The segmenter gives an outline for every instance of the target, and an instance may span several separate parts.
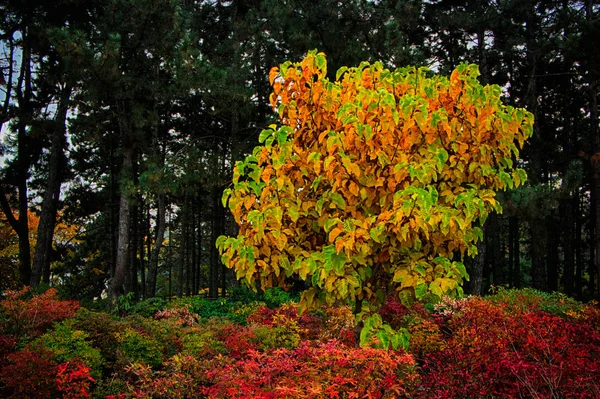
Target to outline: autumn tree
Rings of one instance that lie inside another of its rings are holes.
[[[223,198],[239,227],[238,237],[221,237],[217,242],[225,264],[253,288],[286,287],[297,278],[311,284],[302,296],[301,305],[304,309],[327,303],[354,302],[357,315],[363,310],[363,303],[378,306],[390,292],[404,300],[461,293],[461,282],[468,277],[462,262],[464,255],[475,255],[482,232],[476,223],[484,221],[490,211],[502,211],[494,191],[520,185],[526,178],[525,172],[513,165],[521,147],[532,131],[532,115],[526,110],[503,105],[500,100],[501,87],[479,85],[477,65],[460,64],[448,77],[435,75],[425,68],[408,67],[390,71],[378,63],[362,63],[359,67],[339,69],[334,83],[326,78],[327,66],[324,54],[311,51],[301,63],[286,63],[270,71],[270,79],[274,89],[270,99],[280,118],[281,126],[272,125],[260,135],[261,146],[234,167],[233,187],[225,191]]]

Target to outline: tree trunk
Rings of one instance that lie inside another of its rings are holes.
[[[30,280],[31,271],[30,266],[30,249],[28,235],[29,236],[27,223],[25,223],[27,228],[23,231],[23,225],[22,220],[27,221],[27,212],[25,212],[25,218],[23,218],[20,213],[18,220],[13,214],[3,186],[0,185],[0,202],[3,211],[10,225],[18,236],[19,240],[18,244],[19,248],[19,280],[22,285],[28,285]]]
[[[16,130],[17,134],[17,152],[15,182],[18,194],[18,219],[15,218],[12,211],[3,188],[0,197],[2,208],[12,228],[18,236],[19,258],[19,273],[21,285],[29,285],[31,278],[31,260],[29,236],[28,211],[28,188],[27,184],[31,162],[31,155],[28,144],[27,127],[32,118],[33,110],[31,101],[32,97],[31,42],[27,28],[28,22],[24,20],[21,29],[22,39],[21,62],[18,81],[14,89],[18,105]]]
[[[115,271],[109,290],[109,298],[112,304],[116,304],[116,301],[122,293],[124,283],[127,270],[127,264],[129,243],[130,223],[130,210],[131,204],[130,193],[127,192],[126,188],[122,186],[120,194],[119,216],[118,229],[118,238]],[[133,151],[131,147],[125,146],[123,150],[123,162],[121,175],[123,180],[130,180],[133,163]]]
[[[159,256],[163,244],[165,231],[166,231],[166,214],[165,197],[164,193],[159,193],[157,200],[157,228],[156,239],[153,246],[149,263],[148,272],[146,278],[146,298],[153,298],[156,294],[156,283],[158,270]]]
[[[209,278],[209,298],[218,298],[219,277],[220,261],[218,252],[215,245],[211,245],[211,260]],[[220,199],[219,186],[215,185],[213,188],[212,196],[213,208],[212,233],[212,243],[215,243],[221,232],[221,216],[220,216],[222,205]]]
[[[483,272],[486,256],[487,223],[482,227],[484,238],[476,244],[478,253],[473,259],[469,259],[468,266],[469,266],[468,270],[470,279],[465,286],[465,293],[472,295],[481,295],[483,286]]]
[[[510,262],[511,278],[510,283],[512,287],[516,288],[520,288],[520,247],[519,226],[519,222],[518,217],[512,216],[509,220],[509,240]]]
[[[42,278],[45,284],[49,284],[50,270],[50,258],[58,208],[58,204],[60,195],[60,190],[63,178],[61,171],[64,161],[64,152],[66,128],[66,120],[68,109],[68,105],[72,90],[70,86],[65,86],[62,91],[55,118],[50,160],[46,188],[44,193],[40,218],[37,233],[37,241],[30,283],[33,286],[37,286]]]
[[[575,191],[574,203],[575,233],[574,242],[575,260],[576,264],[575,277],[575,294],[578,301],[583,301],[583,269],[584,265],[581,246],[582,242],[582,228],[581,217],[580,194],[579,188]]]
[[[600,157],[600,133],[597,95],[598,85],[596,81],[592,81],[589,86],[590,104],[590,114],[592,141],[593,141],[592,150],[595,158],[592,166],[593,170],[592,188],[591,193],[593,197],[593,208],[591,212],[595,228],[593,236],[593,246],[592,251],[594,255],[594,260],[597,278],[596,289],[597,290],[596,299],[600,302]],[[588,6],[588,18],[591,18],[591,6]]]
[[[567,295],[572,296],[574,292],[574,281],[575,261],[575,257],[573,244],[574,238],[573,201],[570,197],[564,201],[562,205],[563,217],[562,216],[563,235],[564,264],[562,280],[564,291]]]
[[[486,238],[487,246],[486,257],[490,266],[492,276],[488,281],[489,284],[500,286],[506,284],[505,265],[505,260],[503,248],[503,243],[501,239],[501,217],[495,213],[491,213],[486,223]]]
[[[558,227],[559,223],[558,219],[552,214],[550,213],[548,223],[547,257],[548,257],[547,265],[548,285],[548,291],[553,292],[558,291],[558,268],[559,256],[558,252],[560,231]]]

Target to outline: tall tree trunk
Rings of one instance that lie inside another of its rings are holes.
[[[184,292],[184,271],[186,251],[187,231],[186,224],[187,226],[187,219],[188,211],[187,206],[189,193],[185,190],[181,213],[181,221],[180,244],[180,257],[177,268],[177,285],[176,294],[178,297],[182,297]]]
[[[470,277],[469,281],[465,286],[465,293],[472,295],[481,295],[483,286],[483,272],[486,255],[486,244],[485,239],[487,236],[486,232],[487,228],[486,229],[487,223],[482,228],[484,236],[484,240],[479,241],[476,245],[477,246],[478,254],[468,262],[468,270]]]
[[[512,287],[516,288],[520,288],[520,248],[519,225],[519,220],[517,216],[512,216],[509,220],[509,237],[510,249],[509,247],[510,255],[509,257],[511,262],[510,268],[511,272],[511,279],[510,283]]]
[[[506,284],[505,264],[505,260],[503,248],[503,243],[501,237],[501,217],[495,213],[491,213],[486,223],[486,240],[488,248],[486,252],[486,257],[489,261],[492,277],[490,283],[499,286]]]
[[[0,185],[0,202],[3,211],[10,225],[18,236],[19,240],[18,244],[19,248],[19,280],[22,285],[28,285],[29,283],[31,273],[30,264],[30,249],[28,235],[28,227],[24,231],[22,222],[23,218],[20,213],[18,218],[15,218],[7,198],[5,191],[4,186]],[[27,219],[27,212],[25,212],[25,222]]]
[[[209,276],[209,298],[218,298],[219,277],[220,261],[218,252],[215,245],[211,245],[211,258]],[[214,243],[221,233],[221,217],[220,215],[222,206],[220,198],[221,197],[218,185],[213,186],[212,199],[213,207],[212,230],[211,242]]]
[[[574,200],[575,235],[574,239],[576,268],[575,273],[575,293],[576,297],[579,301],[583,301],[583,269],[584,265],[581,246],[582,242],[582,230],[581,215],[580,192],[578,188],[575,193]]]
[[[548,290],[551,292],[558,291],[558,268],[559,258],[558,249],[560,240],[559,238],[560,232],[558,227],[559,225],[559,220],[552,214],[550,213],[548,223],[547,257]]]
[[[131,219],[132,226],[131,227],[131,249],[129,273],[129,291],[134,293],[135,299],[139,301],[140,295],[138,287],[138,245],[140,237],[139,236],[139,212],[138,208],[139,204],[139,200],[137,197],[131,209],[132,218]],[[134,180],[136,174],[134,170]]]
[[[196,198],[197,194],[194,194],[194,199],[191,204],[192,212],[192,243],[191,247],[192,257],[192,290],[195,296],[198,292],[198,259],[197,257],[198,239],[197,233],[198,229],[198,225],[197,223],[198,219],[198,215],[196,211],[196,207],[193,205]]]
[[[43,198],[41,213],[38,226],[37,235],[37,241],[30,283],[33,286],[37,286],[42,278],[45,284],[49,284],[50,270],[50,258],[58,208],[58,204],[60,195],[60,190],[63,179],[61,169],[64,163],[64,150],[66,139],[66,120],[72,88],[67,84],[62,91],[55,117],[47,182]]]
[[[156,239],[152,248],[146,281],[147,286],[146,289],[146,298],[150,298],[156,296],[156,283],[158,270],[159,256],[163,244],[165,231],[166,231],[166,218],[165,193],[159,193],[157,200],[157,226]]]
[[[116,301],[122,293],[124,283],[127,270],[128,251],[129,245],[130,221],[130,213],[131,201],[130,194],[123,185],[120,194],[118,237],[115,271],[109,290],[109,298],[112,304],[116,304]],[[131,176],[133,164],[133,150],[130,145],[125,145],[123,149],[123,161],[121,177],[124,181],[131,180]]]
[[[575,256],[573,244],[574,238],[573,199],[569,198],[564,201],[562,205],[563,217],[562,216],[563,235],[564,264],[562,280],[564,291],[567,295],[572,296],[574,292],[574,282],[575,260]]]
[[[31,42],[27,28],[28,22],[24,20],[21,27],[22,41],[21,62],[18,80],[14,90],[16,95],[18,107],[17,116],[17,152],[15,182],[18,194],[18,219],[14,217],[3,187],[0,197],[2,208],[9,223],[18,236],[19,258],[19,273],[21,285],[29,285],[31,278],[31,260],[29,236],[28,211],[28,188],[27,184],[31,160],[31,156],[28,146],[27,126],[31,123],[33,109],[31,101],[32,97]]]
[[[591,193],[592,197],[592,206],[591,215],[593,224],[595,228],[592,235],[592,247],[593,259],[595,266],[595,273],[598,280],[595,285],[596,289],[596,299],[600,302],[600,134],[598,106],[598,82],[595,76],[597,76],[597,71],[590,71],[591,78],[588,89],[589,97],[589,103],[592,143],[592,168],[593,172]],[[586,19],[590,25],[596,17],[593,10],[594,0],[586,0]],[[591,68],[595,67],[592,64]]]

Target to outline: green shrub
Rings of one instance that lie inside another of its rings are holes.
[[[82,307],[78,312],[72,322],[73,328],[86,332],[89,342],[96,348],[98,348],[102,356],[106,362],[104,366],[111,367],[117,359],[116,349],[118,345],[117,334],[125,329],[126,325],[109,314],[101,312],[94,312]]]
[[[183,336],[182,342],[183,346],[181,354],[185,356],[202,357],[211,357],[218,354],[224,354],[227,352],[225,347],[222,342],[218,341],[215,337],[213,332],[199,329],[193,329]]]
[[[581,311],[583,305],[579,302],[561,293],[555,292],[549,293],[536,290],[532,288],[516,289],[506,289],[502,287],[494,288],[495,293],[485,298],[495,304],[502,303],[508,305],[509,310],[524,311],[540,311],[561,316],[565,316],[569,313]]]
[[[239,302],[245,304],[250,304],[250,303],[262,300],[262,296],[243,285],[238,286],[232,287],[228,289],[228,299],[232,302]]]
[[[162,346],[153,338],[131,328],[127,328],[122,332],[117,333],[117,339],[119,343],[117,350],[119,357],[119,364],[143,363],[155,367],[159,366],[163,362]]]
[[[256,336],[255,341],[259,348],[263,350],[284,348],[289,349],[294,349],[300,344],[300,338],[299,334],[287,328],[279,327],[256,326],[250,330]]]
[[[149,318],[145,318],[138,315],[132,315],[122,320],[126,327],[138,331],[147,336],[161,345],[161,351],[165,359],[181,351],[181,339],[184,333],[183,329],[177,320],[172,319],[162,320],[156,320]]]
[[[129,311],[130,314],[136,314],[141,316],[150,318],[154,316],[157,312],[165,309],[168,303],[162,298],[155,297],[137,303],[132,306]]]
[[[92,346],[88,341],[89,336],[85,331],[79,330],[73,327],[72,321],[65,321],[54,325],[54,329],[39,337],[33,344],[49,350],[54,353],[55,359],[58,363],[72,362],[75,359],[79,359],[91,368],[92,377],[97,378],[101,377],[102,367],[104,360],[99,349]]]
[[[264,296],[264,301],[267,305],[267,306],[271,308],[275,308],[279,307],[284,304],[291,302],[293,300],[290,294],[278,287],[273,287],[275,288],[270,288],[265,291]]]
[[[108,396],[116,397],[120,394],[122,394],[131,390],[126,381],[120,378],[114,377],[109,378],[98,381],[94,390],[92,394],[92,399],[104,399]]]

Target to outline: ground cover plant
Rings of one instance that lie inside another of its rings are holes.
[[[0,305],[0,396],[15,398],[360,398],[600,398],[600,311],[595,304],[582,304],[562,296],[526,290],[501,290],[487,297],[447,298],[435,304],[415,303],[407,307],[389,295],[380,312],[383,321],[394,328],[405,328],[411,334],[407,349],[385,350],[377,347],[376,336],[364,347],[358,347],[353,337],[354,319],[350,306],[325,306],[312,312],[299,313],[298,302],[289,302],[275,308],[255,301],[246,304],[230,297],[221,299],[232,315],[201,316],[190,310],[192,303],[199,309],[214,309],[214,300],[187,298],[169,302],[151,318],[131,313],[118,316],[81,308],[58,319],[51,326],[35,322],[35,312],[22,312],[20,320],[13,317],[13,303],[60,308],[73,307],[73,302],[57,299],[55,293],[34,295],[25,291],[4,293]],[[244,309],[245,321],[239,321],[239,309]],[[22,325],[35,326],[24,330]]]

